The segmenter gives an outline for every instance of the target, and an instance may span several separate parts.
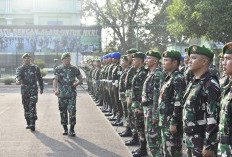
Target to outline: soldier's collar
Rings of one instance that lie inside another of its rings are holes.
[[[204,80],[210,73],[208,69],[204,74],[201,75],[200,80]]]

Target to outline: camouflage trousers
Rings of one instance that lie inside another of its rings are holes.
[[[38,119],[37,117],[36,104],[38,100],[38,95],[22,95],[22,103],[24,107],[24,115],[26,120],[34,121]]]
[[[232,145],[224,144],[219,143],[218,147],[218,151],[217,155],[220,157],[232,157]]]
[[[162,156],[162,145],[161,134],[161,130],[158,124],[152,124],[152,110],[151,106],[145,106],[143,107],[144,113],[144,117],[145,131],[145,135],[147,142],[148,146],[153,157],[158,157]]]
[[[132,104],[130,103],[127,103],[127,108],[128,116],[128,124],[131,129],[134,133],[137,133],[135,130],[134,118],[133,114],[134,115],[132,108]],[[128,102],[128,101],[130,97],[129,98],[130,92],[128,89],[126,92],[126,101]]]
[[[66,125],[70,124],[71,125],[75,125],[76,123],[76,97],[73,97],[69,98],[58,98],[59,107],[61,119],[61,123],[62,125]],[[69,124],[68,121],[68,112],[69,114]]]
[[[122,103],[121,102],[119,99],[119,94],[118,87],[114,86],[112,86],[113,88],[114,99],[115,111],[117,115],[117,117],[121,119],[123,115]]]
[[[164,157],[182,157],[182,142],[183,132],[181,131],[179,131],[175,134],[171,134],[170,131],[170,127],[169,125],[166,127],[161,127],[161,135],[162,139],[163,151]],[[178,127],[177,130],[179,130]]]
[[[144,119],[144,115],[143,113],[141,114],[138,113],[139,103],[141,103],[137,101],[133,101],[132,104],[133,115],[134,119],[135,129],[138,133],[140,140],[140,141],[144,141],[146,140],[145,135],[145,130]]]
[[[125,94],[120,93],[120,98],[122,106],[123,116],[124,117],[126,121],[128,126],[129,126],[128,113],[128,109],[126,99]]]

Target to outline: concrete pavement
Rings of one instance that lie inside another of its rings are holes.
[[[25,129],[25,122],[19,86],[0,86],[0,157],[43,157],[49,156],[54,157],[130,157],[131,155],[130,150],[124,144],[123,140],[119,136],[115,130],[106,119],[101,112],[99,108],[96,107],[94,103],[90,98],[90,97],[82,88],[78,87],[77,106],[77,124],[75,127],[76,137],[64,136],[62,134],[63,129],[60,123],[60,119],[57,98],[52,92],[52,87],[46,87],[43,95],[39,95],[39,101],[37,104],[38,121],[36,123],[36,131],[34,132]]]

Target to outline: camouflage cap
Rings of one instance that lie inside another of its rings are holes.
[[[211,59],[213,59],[214,55],[214,53],[208,48],[207,48],[203,45],[204,46],[193,45],[189,47],[188,52],[189,57],[191,54],[198,54],[203,55]]]
[[[145,54],[142,52],[137,52],[132,54],[132,58],[140,58],[144,59],[145,58]]]
[[[182,57],[180,52],[175,50],[170,50],[172,51],[166,51],[163,53],[163,57],[168,57],[173,58],[177,60],[180,60]]]
[[[70,57],[71,56],[69,52],[66,52],[62,54],[61,59],[62,60],[66,57]]]
[[[138,50],[134,48],[132,48],[126,51],[127,54],[132,54],[138,52]]]
[[[22,57],[23,60],[25,57],[31,57],[31,54],[29,53],[24,53]]]
[[[232,42],[228,42],[230,43],[225,44],[223,48],[223,55],[226,54],[232,54]]]
[[[146,52],[146,56],[151,56],[161,59],[161,55],[160,52],[154,51],[155,50],[150,50]]]

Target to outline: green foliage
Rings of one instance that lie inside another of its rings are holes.
[[[3,83],[6,85],[12,85],[10,84],[15,82],[16,81],[12,78],[5,78],[4,80],[3,78]]]
[[[34,61],[35,66],[36,65],[41,69],[43,69],[46,65],[46,64],[43,60],[37,59],[35,60]]]
[[[41,74],[43,78],[44,77],[48,74],[48,71],[41,70]]]
[[[173,0],[173,3],[168,8],[169,17],[172,23],[168,27],[169,31],[179,37],[183,35],[189,38],[197,37],[199,38],[204,36],[208,39],[225,43],[231,41],[232,27],[231,22],[232,24],[232,18],[228,15],[232,15],[232,1],[230,0],[177,0]]]

